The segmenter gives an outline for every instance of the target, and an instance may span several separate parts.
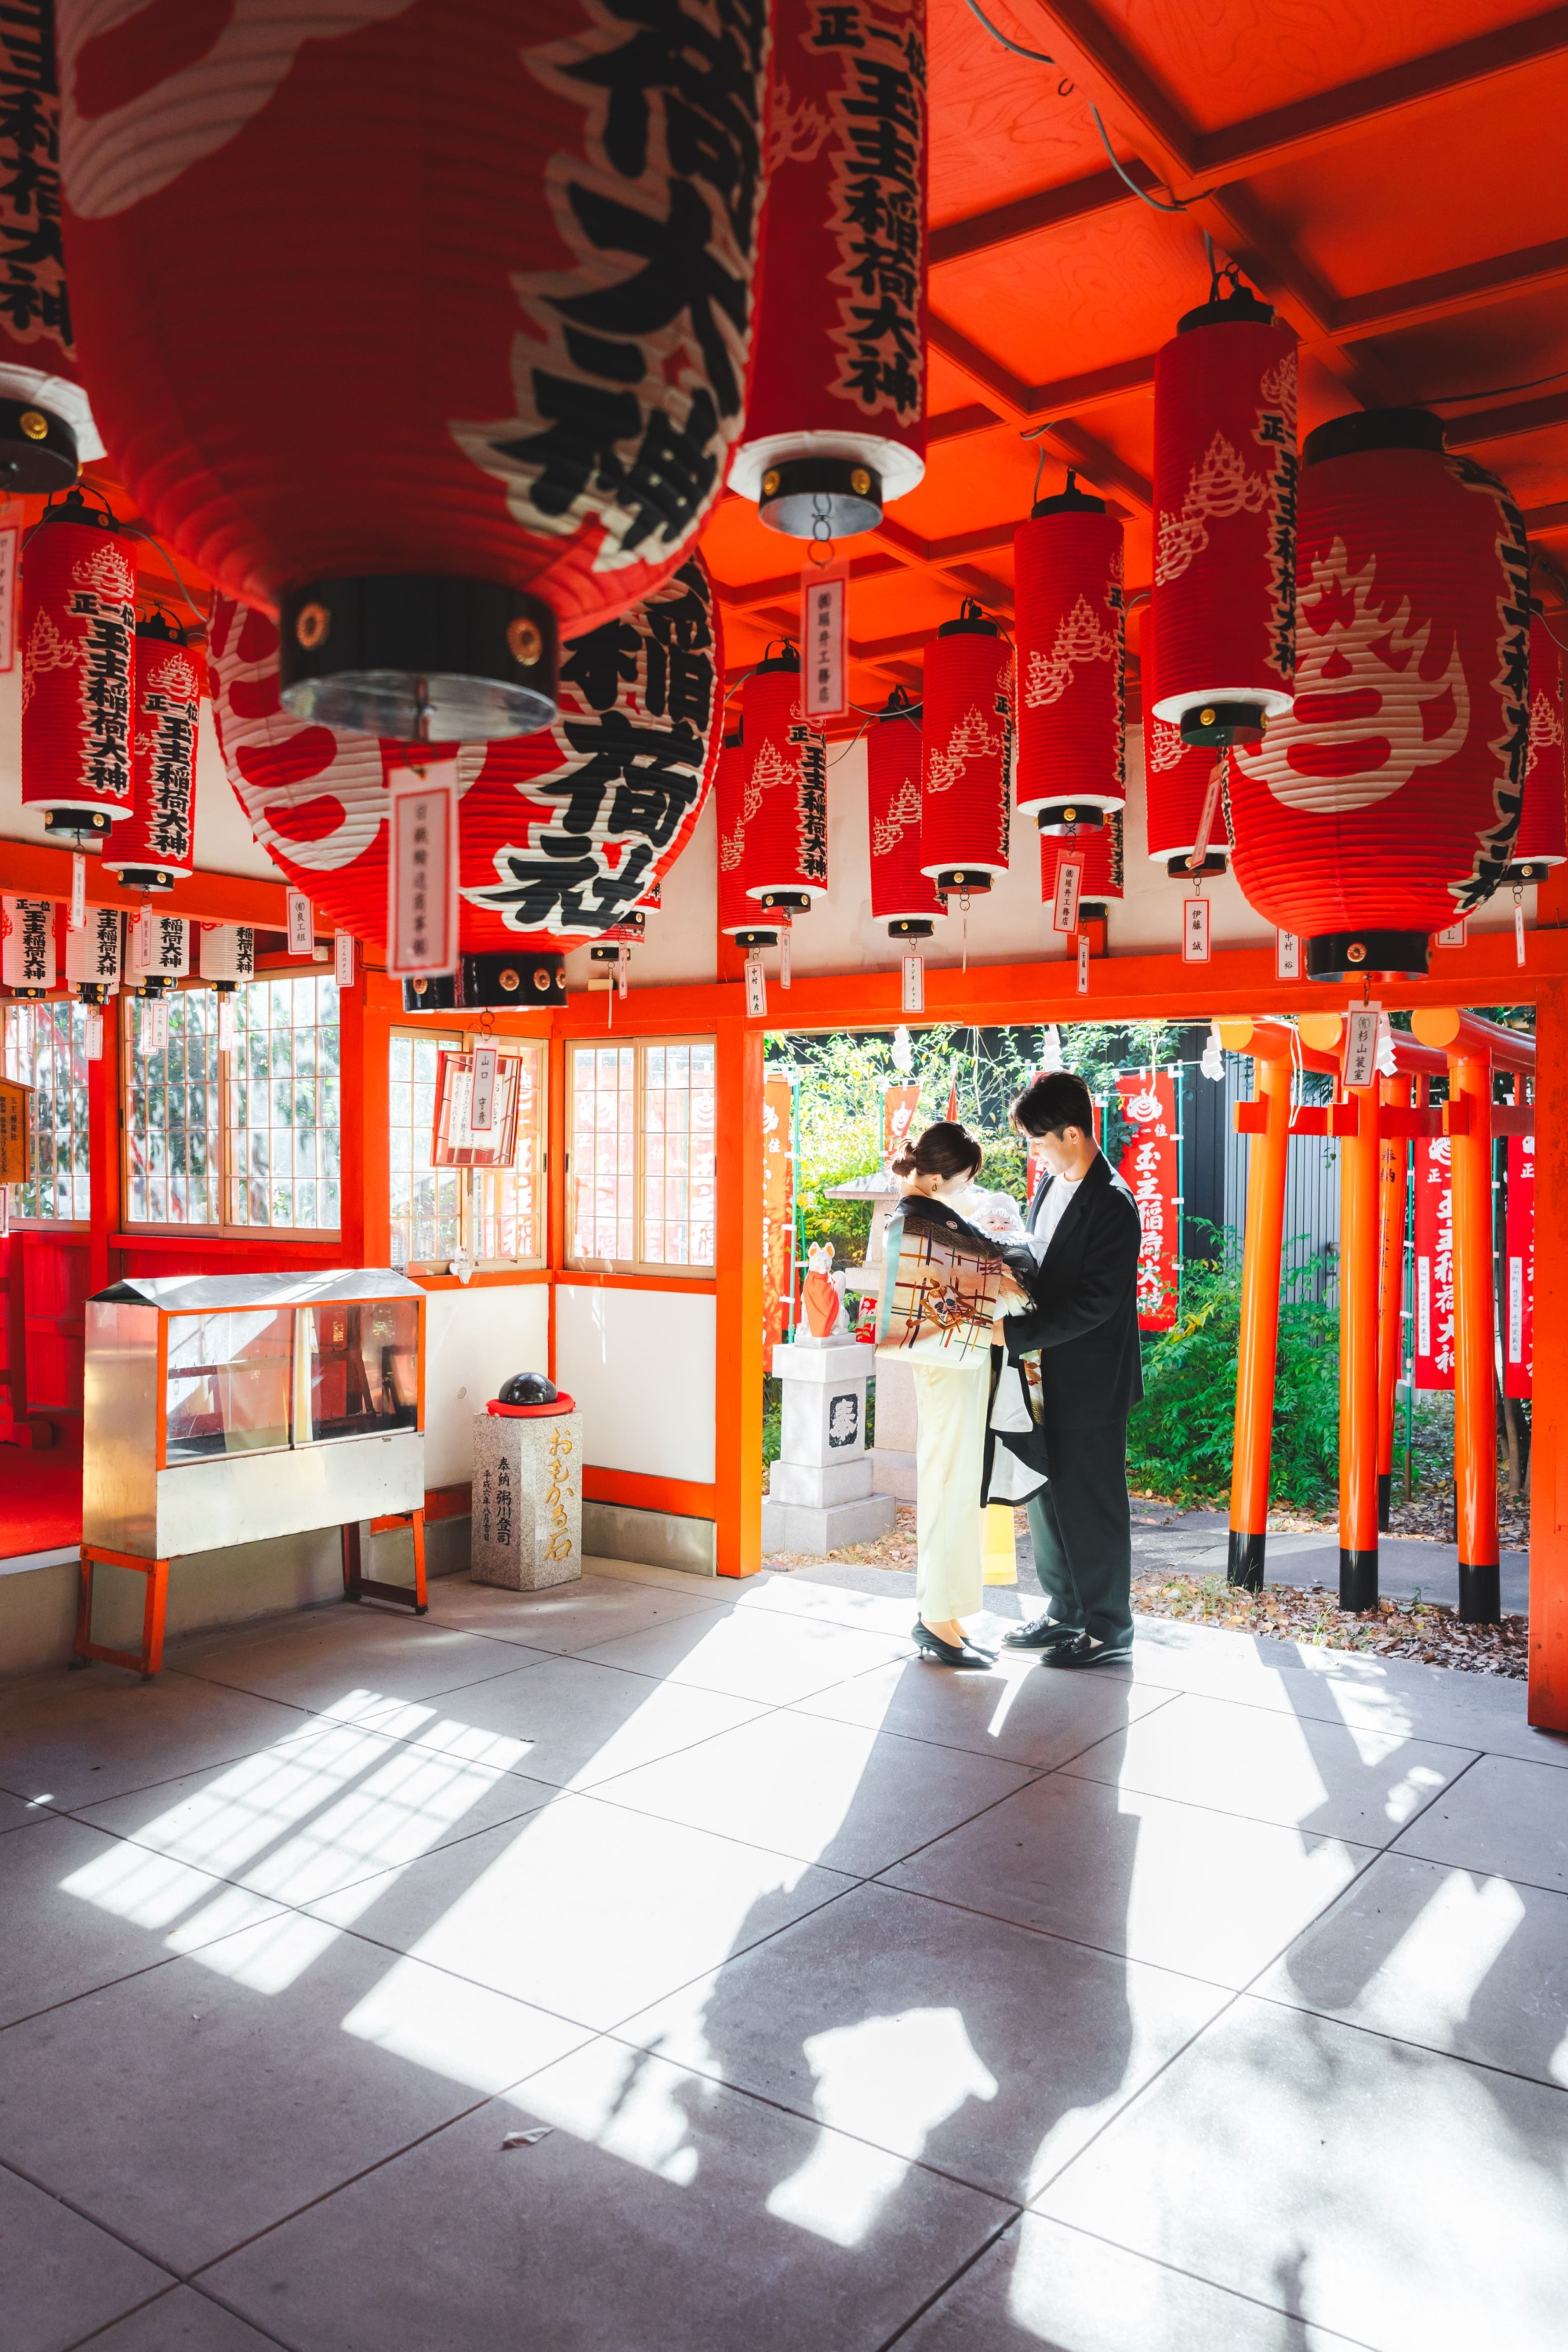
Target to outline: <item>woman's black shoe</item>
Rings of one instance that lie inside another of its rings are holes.
[[[940,1638],[917,1617],[913,1630],[913,1637],[922,1655],[933,1662],[952,1668],[988,1670],[995,1664],[992,1655],[974,1647],[967,1640],[961,1645],[955,1646]]]

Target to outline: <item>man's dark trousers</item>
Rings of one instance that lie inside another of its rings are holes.
[[[1051,1469],[1048,1484],[1027,1503],[1027,1514],[1037,1572],[1054,1620],[1084,1630],[1098,1642],[1122,1643],[1131,1638],[1130,1506],[1126,1480],[1126,1423],[1120,1421],[1053,1431],[1049,1444]]]

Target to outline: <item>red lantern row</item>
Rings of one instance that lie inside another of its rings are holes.
[[[1444,452],[1440,422],[1416,410],[1359,412],[1320,427],[1306,443],[1301,493],[1295,707],[1258,748],[1234,751],[1231,793],[1235,870],[1248,900],[1269,921],[1307,939],[1307,971],[1316,978],[1426,971],[1430,935],[1485,901],[1505,871],[1518,824],[1528,737],[1528,549],[1521,513],[1500,482],[1469,459]]]
[[[959,619],[944,624],[924,651],[922,700],[922,869],[942,893],[973,894],[990,890],[994,876],[1007,869],[1013,691],[1013,651],[998,629],[973,602],[966,602]]]
[[[850,536],[879,522],[884,504],[916,487],[925,471],[927,116],[924,0],[858,0],[853,9],[822,8],[812,0],[773,0],[773,70],[761,309],[744,437],[730,481],[771,527],[799,538]]]
[[[26,544],[22,585],[22,797],[25,805],[43,810],[46,833],[66,838],[103,837],[132,815],[132,730],[135,543],[118,529],[113,517],[74,494],[47,509]]]
[[[105,863],[130,887],[165,889],[195,870],[195,825],[197,736],[202,687],[201,657],[188,646],[184,634],[157,613],[137,624],[135,637],[135,696],[132,810],[129,823],[118,826],[103,855]]]
[[[1042,827],[1078,822],[1076,811],[1119,808],[1125,801],[1123,531],[1101,500],[1078,490],[1070,475],[1067,492],[1038,502],[1014,535],[1017,646],[1017,809],[1034,813]]]
[[[218,11],[207,30],[156,37],[95,0],[59,0],[65,228],[84,368],[120,471],[153,527],[234,598],[282,617],[281,699],[295,715],[406,740],[482,740],[545,726],[554,715],[554,646],[641,604],[689,556],[742,426],[763,181],[761,134],[770,44],[765,16],[746,0],[721,0],[706,17],[679,14],[679,37],[650,32],[646,17],[549,0],[346,1],[321,23],[305,11]]]

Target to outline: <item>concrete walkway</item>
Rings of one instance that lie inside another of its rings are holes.
[[[153,1686],[100,1665],[0,1690],[0,2333],[7,2352],[1560,2352],[1568,2284],[1568,1743],[1527,1729],[1521,1685],[1161,1622],[1142,1623],[1130,1670],[1068,1677],[1006,1653],[994,1674],[952,1675],[910,1658],[909,1600],[878,1570],[822,1570],[724,1586],[598,1562],[580,1584],[531,1599],[442,1580],[425,1621],[342,1604],[182,1643]],[[1029,1601],[1003,1591],[991,1634]]]
[[[1222,1512],[1166,1513],[1134,1505],[1135,1574],[1167,1566],[1189,1573],[1225,1575],[1228,1558],[1228,1519]],[[1379,1539],[1379,1585],[1381,1592],[1394,1598],[1415,1598],[1458,1605],[1458,1552],[1456,1545],[1384,1534]],[[1340,1571],[1337,1530],[1269,1535],[1265,1556],[1265,1582],[1337,1590]],[[1501,1607],[1506,1614],[1524,1614],[1528,1609],[1528,1552],[1504,1549],[1500,1559]]]

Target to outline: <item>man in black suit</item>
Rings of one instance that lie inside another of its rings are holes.
[[[1130,1507],[1126,1481],[1126,1428],[1130,1409],[1142,1396],[1136,1290],[1142,1224],[1133,1196],[1094,1140],[1092,1103],[1081,1078],[1058,1071],[1037,1078],[1013,1106],[1014,1124],[1037,1142],[1047,1171],[1028,1210],[1028,1229],[1047,1243],[1034,1277],[1032,1311],[998,1318],[996,1330],[1009,1367],[1038,1349],[1043,1424],[1006,1443],[1048,1479],[1027,1506],[1037,1577],[1048,1605],[1046,1614],[1005,1637],[1007,1647],[1039,1650],[1044,1664],[1067,1669],[1089,1668],[1128,1658],[1131,1646]]]

